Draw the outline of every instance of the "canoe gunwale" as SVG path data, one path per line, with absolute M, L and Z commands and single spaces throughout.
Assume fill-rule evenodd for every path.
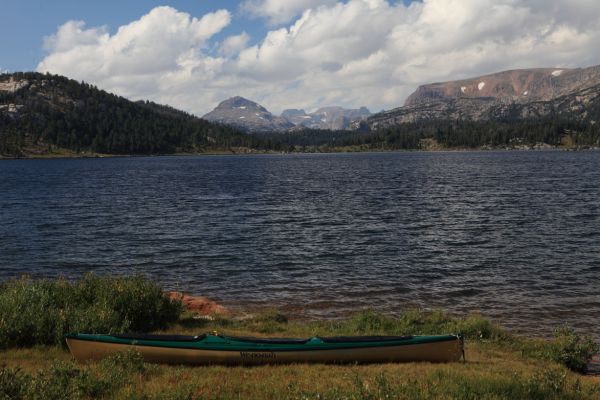
M 412 335 L 410 339 L 386 340 L 367 342 L 327 342 L 318 337 L 308 339 L 303 343 L 285 344 L 235 341 L 235 337 L 215 336 L 226 341 L 219 343 L 202 343 L 201 339 L 196 341 L 169 341 L 134 339 L 126 339 L 111 335 L 80 336 L 79 334 L 67 334 L 66 339 L 91 342 L 115 344 L 127 346 L 148 347 L 155 347 L 192 350 L 212 350 L 238 352 L 242 351 L 285 352 L 319 351 L 326 350 L 342 350 L 420 345 L 425 345 L 442 342 L 461 341 L 462 347 L 462 339 L 460 335 L 427 336 L 422 338 Z M 308 343 L 314 339 L 320 340 L 315 343 Z M 203 339 L 210 337 L 206 335 Z

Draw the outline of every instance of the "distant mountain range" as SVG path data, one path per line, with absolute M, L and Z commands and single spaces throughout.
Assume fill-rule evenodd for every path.
M 422 121 L 443 120 L 488 121 L 519 118 L 523 119 L 546 117 L 554 113 L 568 114 L 574 118 L 585 119 L 587 115 L 586 111 L 591 103 L 595 103 L 600 95 L 600 65 L 587 68 L 568 69 L 564 68 L 544 68 L 512 70 L 461 80 L 422 85 L 408 97 L 403 106 L 372 115 L 367 108 L 349 109 L 334 106 L 320 108 L 311 114 L 299 109 L 287 109 L 279 116 L 275 116 L 259 104 L 238 96 L 225 100 L 203 118 L 213 122 L 230 125 L 249 132 L 276 132 L 295 131 L 307 128 L 321 130 L 363 130 L 376 131 L 383 128 Z
M 552 114 L 569 115 L 574 118 L 587 119 L 589 107 L 594 103 L 598 102 L 600 94 L 600 65 L 581 69 L 547 68 L 514 70 L 501 72 L 469 79 L 423 85 L 407 98 L 404 106 L 373 115 L 361 126 L 374 130 L 406 123 L 413 123 L 425 120 L 463 120 L 480 121 L 522 118 L 520 119 L 545 117 Z M 357 122 L 353 127 L 358 128 Z
M 287 109 L 282 112 L 281 116 L 291 122 L 297 127 L 304 127 L 314 129 L 345 130 L 349 128 L 352 122 L 363 120 L 373 114 L 364 106 L 358 109 L 347 109 L 335 106 L 320 108 L 314 112 L 307 114 L 304 110 L 292 109 Z
M 323 107 L 311 113 L 290 108 L 277 117 L 257 103 L 241 97 L 234 97 L 222 102 L 211 112 L 200 118 L 167 106 L 145 101 L 134 102 L 83 83 L 62 76 L 34 73 L 0 74 L 0 157 L 97 154 L 159 154 L 215 152 L 297 151 L 328 151 L 332 149 L 372 150 L 462 148 L 516 148 L 535 145 L 562 146 L 571 148 L 600 147 L 600 66 L 579 69 L 549 68 L 506 71 L 469 79 L 423 85 L 407 98 L 404 106 L 372 115 L 367 108 L 347 109 L 340 107 Z M 244 132 L 265 134 L 249 135 Z
M 305 128 L 331 130 L 341 130 L 348 129 L 353 122 L 363 120 L 372 114 L 365 106 L 358 109 L 346 109 L 336 106 L 320 108 L 314 112 L 307 114 L 304 110 L 292 109 L 284 110 L 281 116 L 275 116 L 262 106 L 252 101 L 239 96 L 235 96 L 222 102 L 213 110 L 202 117 L 206 120 L 217 123 L 229 125 L 250 132 L 280 132 Z

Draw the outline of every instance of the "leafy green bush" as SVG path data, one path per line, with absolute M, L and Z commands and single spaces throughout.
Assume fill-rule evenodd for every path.
M 462 332 L 465 338 L 473 340 L 487 340 L 485 339 L 500 341 L 510 340 L 511 338 L 509 333 L 482 316 L 477 314 L 470 314 L 466 318 L 455 321 L 456 327 L 453 331 L 457 331 Z
M 591 338 L 587 337 L 583 338 L 576 334 L 574 330 L 567 326 L 563 326 L 555 330 L 555 340 L 552 346 L 552 356 L 553 360 L 562 364 L 574 371 L 584 373 L 587 371 L 587 366 L 592 358 L 599 350 L 599 346 Z
M 126 277 L 102 277 L 89 274 L 80 280 L 73 283 L 63 279 L 53 280 L 35 280 L 24 278 L 9 281 L 0 285 L 0 348 L 15 346 L 28 346 L 42 344 L 64 344 L 64 334 L 71 332 L 113 333 L 150 331 L 166 327 L 169 323 L 177 321 L 182 311 L 181 302 L 169 299 L 157 284 L 142 276 Z

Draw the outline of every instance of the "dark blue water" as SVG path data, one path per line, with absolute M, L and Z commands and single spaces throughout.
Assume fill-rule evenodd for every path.
M 600 323 L 600 152 L 454 152 L 446 153 L 415 153 L 82 159 L 0 161 L 0 279 L 21 275 L 77 277 L 88 271 L 115 274 L 148 273 L 168 287 L 209 296 L 230 305 L 275 305 L 295 315 L 335 317 L 369 305 L 393 313 L 409 307 L 442 308 L 458 312 L 478 311 L 516 330 L 546 334 L 564 321 L 594 335 Z

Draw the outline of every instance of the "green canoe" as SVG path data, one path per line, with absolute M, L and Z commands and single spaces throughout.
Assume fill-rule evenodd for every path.
M 460 360 L 463 353 L 463 341 L 461 335 L 411 336 L 363 336 L 341 337 L 315 337 L 304 339 L 238 337 L 214 334 L 205 334 L 197 336 L 133 334 L 115 335 L 83 334 L 84 333 L 66 335 L 67 344 L 73 356 L 80 361 L 100 359 L 112 354 L 134 348 L 141 353 L 145 361 L 150 362 L 178 364 L 250 364 L 312 362 L 324 363 L 379 362 L 407 362 L 414 361 L 447 362 Z

